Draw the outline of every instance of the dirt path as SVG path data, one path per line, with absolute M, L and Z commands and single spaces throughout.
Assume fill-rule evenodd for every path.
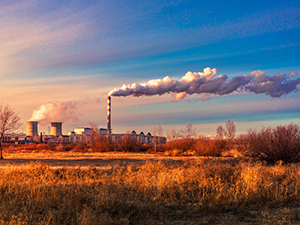
M 0 169 L 4 169 L 12 166 L 16 167 L 20 167 L 26 164 L 35 163 L 39 163 L 46 164 L 53 168 L 66 167 L 85 167 L 90 166 L 104 169 L 108 169 L 116 165 L 133 164 L 143 164 L 149 161 L 173 161 L 180 160 L 180 156 L 177 160 L 171 157 L 165 157 L 157 156 L 152 154 L 140 153 L 87 153 L 65 152 L 28 152 L 14 152 L 4 152 L 4 159 L 0 161 Z
M 190 156 L 176 156 L 176 157 L 145 153 L 131 153 L 115 152 L 103 153 L 85 152 L 86 153 L 79 152 L 65 152 L 43 151 L 31 151 L 25 150 L 23 151 L 5 151 L 3 155 L 4 159 L 0 161 L 0 169 L 4 169 L 10 167 L 21 167 L 27 164 L 34 163 L 39 163 L 46 164 L 53 168 L 70 167 L 78 167 L 78 166 L 82 168 L 91 166 L 100 169 L 109 169 L 117 165 L 122 165 L 135 164 L 140 165 L 150 161 L 158 161 L 173 162 L 180 161 L 201 160 L 219 162 L 230 162 L 235 164 L 242 161 L 247 161 L 246 157 L 245 159 L 230 157 L 212 157 Z

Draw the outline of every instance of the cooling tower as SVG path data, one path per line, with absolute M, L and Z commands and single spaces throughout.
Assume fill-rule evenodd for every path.
M 109 95 L 107 98 L 107 133 L 110 134 L 111 134 L 111 98 Z
M 62 134 L 62 122 L 51 122 L 51 130 L 50 135 L 57 136 L 63 135 Z
M 38 122 L 36 121 L 27 121 L 26 124 L 26 136 L 29 136 L 34 137 L 38 135 Z

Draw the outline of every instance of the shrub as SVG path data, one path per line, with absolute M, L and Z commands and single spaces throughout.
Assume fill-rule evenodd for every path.
M 299 125 L 291 124 L 287 126 L 278 126 L 274 129 L 268 128 L 264 128 L 259 132 L 251 130 L 248 132 L 247 139 L 248 145 L 249 147 L 248 152 L 250 156 L 260 159 L 273 164 L 278 161 L 282 161 L 284 163 L 293 163 L 300 162 L 300 153 L 299 155 L 300 147 L 300 129 Z
M 140 149 L 142 145 L 135 140 L 131 138 L 130 134 L 125 134 L 125 135 L 122 139 L 117 142 L 116 149 L 120 151 L 127 152 L 136 152 Z
M 234 143 L 236 147 L 236 150 L 240 153 L 246 156 L 249 156 L 249 147 L 248 134 L 241 134 L 235 139 Z
M 49 148 L 50 150 L 49 145 L 41 143 L 42 144 L 37 144 L 36 147 L 36 149 L 40 151 L 43 150 L 49 150 Z
M 163 150 L 166 151 L 171 151 L 175 150 L 179 152 L 179 153 L 183 153 L 189 151 L 193 151 L 195 148 L 195 143 L 196 143 L 195 139 L 191 138 L 183 138 L 185 139 L 181 139 L 169 141 L 167 143 L 164 147 Z
M 72 151 L 77 152 L 84 152 L 88 150 L 87 147 L 87 145 L 83 143 L 78 143 L 73 147 Z
M 195 148 L 196 149 L 196 153 L 197 155 L 206 156 L 220 156 L 222 152 L 226 151 L 227 149 L 227 142 L 226 140 L 212 139 L 204 137 L 199 137 L 197 140 Z
M 61 151 L 59 152 L 64 151 L 68 151 L 72 150 L 75 146 L 74 144 L 63 144 L 59 143 L 61 144 L 55 145 L 55 150 L 57 151 Z M 79 146 L 78 148 L 80 148 Z
M 226 140 L 222 140 L 212 139 L 200 136 L 198 139 L 190 138 L 180 139 L 167 142 L 163 149 L 166 153 L 173 153 L 169 155 L 180 155 L 195 154 L 201 156 L 220 156 L 222 152 L 227 151 L 228 149 L 227 141 Z
M 105 136 L 101 135 L 95 137 L 92 142 L 92 149 L 96 152 L 106 152 L 113 151 L 114 149 L 114 145 L 110 139 Z

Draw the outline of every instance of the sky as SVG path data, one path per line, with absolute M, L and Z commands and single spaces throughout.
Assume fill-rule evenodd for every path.
M 227 82 L 237 77 L 249 77 L 255 74 L 265 77 L 286 78 L 278 85 L 289 82 L 295 83 L 300 77 L 300 1 L 247 1 L 220 0 L 200 1 L 177 0 L 169 1 L 154 1 L 112 0 L 108 1 L 10 0 L 1 0 L 0 5 L 0 102 L 8 104 L 20 114 L 23 123 L 22 130 L 26 132 L 26 121 L 32 119 L 39 120 L 39 130 L 48 133 L 50 121 L 63 121 L 63 134 L 77 127 L 86 127 L 93 122 L 106 129 L 106 99 L 110 91 L 126 85 L 137 84 L 168 77 L 174 82 L 181 81 L 190 70 L 197 77 L 203 76 L 205 68 L 217 69 L 214 77 L 204 78 L 212 85 L 220 75 Z M 219 125 L 225 126 L 228 117 L 235 122 L 238 134 L 248 130 L 300 122 L 300 85 L 296 85 L 279 96 L 273 96 L 268 92 L 251 91 L 249 87 L 239 88 L 229 93 L 221 92 L 185 92 L 186 96 L 176 102 L 172 102 L 178 93 L 167 91 L 163 93 L 137 97 L 131 96 L 112 96 L 112 128 L 114 133 L 123 133 L 134 130 L 152 133 L 154 125 L 161 125 L 165 133 L 171 129 L 180 130 L 190 123 L 194 125 L 198 134 L 213 135 Z

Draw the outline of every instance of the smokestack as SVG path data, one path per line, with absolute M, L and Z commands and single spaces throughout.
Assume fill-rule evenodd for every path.
M 109 95 L 107 98 L 107 133 L 110 134 L 111 134 L 111 98 Z
M 57 136 L 63 135 L 62 134 L 62 122 L 51 122 L 51 131 L 50 135 Z
M 34 137 L 38 135 L 38 122 L 36 121 L 27 121 L 26 124 L 26 136 L 29 136 Z

